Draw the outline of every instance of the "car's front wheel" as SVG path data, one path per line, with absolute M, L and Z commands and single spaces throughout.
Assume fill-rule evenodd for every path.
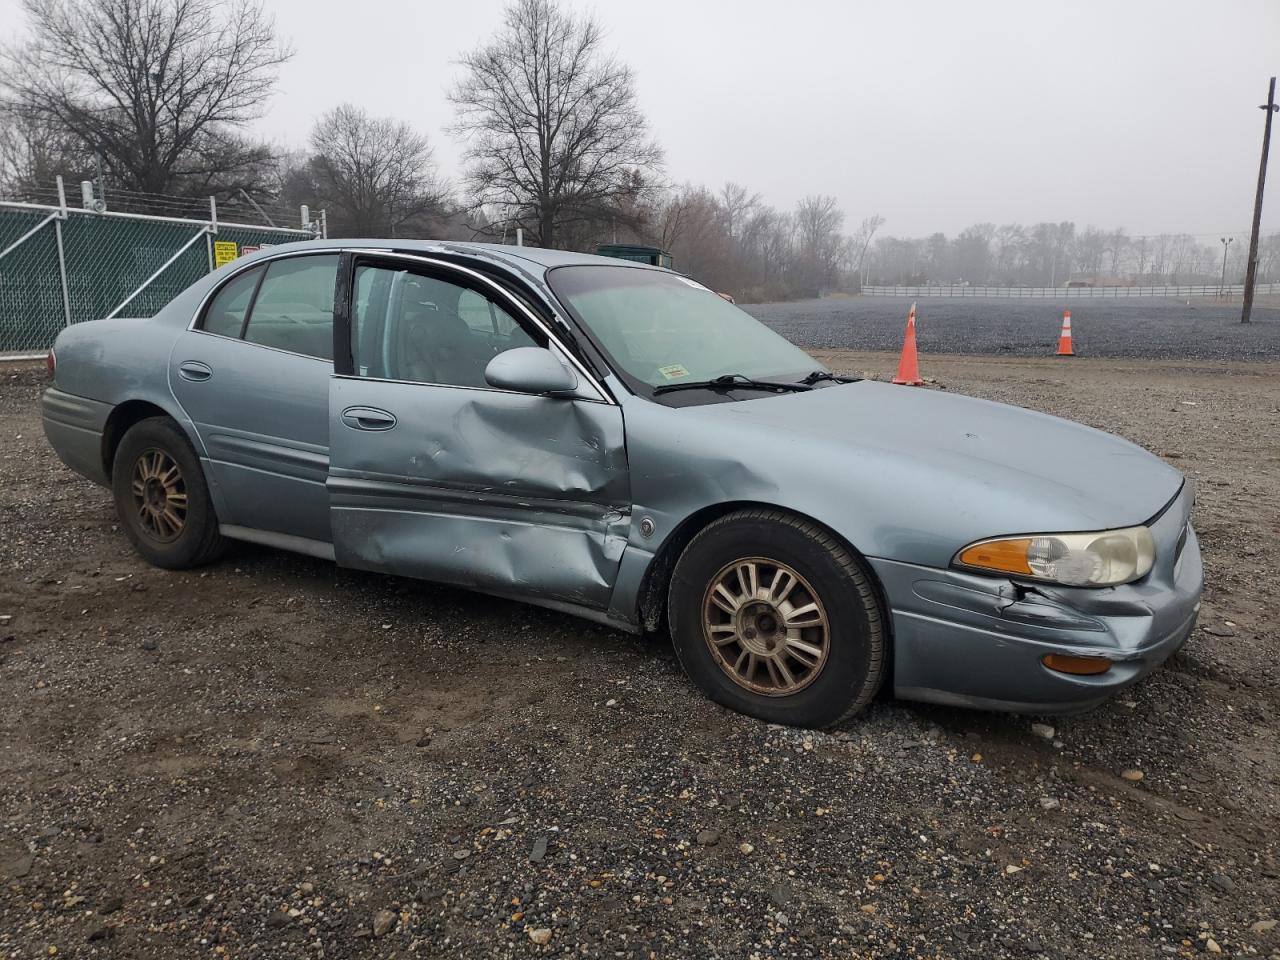
M 226 549 L 198 456 L 177 424 L 165 416 L 140 420 L 125 433 L 116 451 L 112 466 L 112 488 L 117 514 L 133 546 L 142 557 L 155 566 L 181 570 L 213 561 Z
M 671 632 L 680 661 L 693 681 L 716 701 L 735 710 L 781 724 L 819 728 L 832 726 L 858 712 L 876 695 L 885 674 L 887 653 L 883 617 L 870 577 L 858 558 L 830 533 L 808 521 L 774 510 L 745 510 L 725 516 L 708 525 L 687 545 L 674 570 L 668 601 Z

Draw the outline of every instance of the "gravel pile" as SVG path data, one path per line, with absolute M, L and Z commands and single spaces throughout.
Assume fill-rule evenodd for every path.
M 1073 300 L 1066 304 L 1036 300 L 926 299 L 917 302 L 917 337 L 920 351 L 944 354 L 1004 354 L 1014 356 L 1046 356 L 1056 351 L 1064 306 L 1071 309 L 1075 352 L 1087 357 L 1217 360 L 1280 360 L 1280 308 L 1255 306 L 1251 325 L 1239 324 L 1240 305 L 1216 305 L 1210 300 Z M 875 351 L 900 350 L 910 301 L 904 299 L 859 297 L 744 306 L 747 311 L 802 347 Z
M 1211 580 L 1201 632 L 1163 671 L 1095 713 L 1069 718 L 1014 717 L 880 701 L 840 732 L 816 733 L 768 726 L 721 710 L 695 693 L 662 640 L 634 638 L 543 610 L 245 546 L 208 570 L 175 574 L 143 566 L 117 530 L 107 493 L 74 477 L 54 461 L 39 431 L 35 372 L 0 373 L 0 957 L 691 957 L 1154 957 L 1218 954 L 1280 958 L 1280 898 L 1277 616 L 1269 599 L 1280 586 L 1277 546 L 1258 537 L 1280 524 L 1276 449 L 1238 444 L 1275 426 L 1275 368 L 1217 394 L 1185 372 L 1157 372 L 1122 395 L 1083 380 L 1058 386 L 1036 367 L 981 369 L 933 364 L 945 386 L 1055 409 L 1068 403 L 1094 423 L 1125 407 L 1124 432 L 1172 456 L 1202 481 L 1200 508 Z

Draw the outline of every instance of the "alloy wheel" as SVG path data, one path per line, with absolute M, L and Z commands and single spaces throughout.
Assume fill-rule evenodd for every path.
M 180 467 L 168 453 L 156 448 L 148 448 L 135 461 L 131 483 L 131 487 L 138 523 L 142 531 L 153 540 L 166 543 L 176 540 L 185 529 L 188 503 L 185 483 Z
M 797 571 L 780 561 L 757 557 L 736 560 L 724 566 L 711 580 L 703 599 L 703 635 L 718 665 L 738 685 L 754 693 L 770 696 L 786 696 L 799 692 L 815 680 L 828 659 L 830 640 L 828 617 L 819 596 Z

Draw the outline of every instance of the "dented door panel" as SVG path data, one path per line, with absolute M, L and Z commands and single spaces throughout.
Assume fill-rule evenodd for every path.
M 336 558 L 343 565 L 435 580 L 480 589 L 601 608 L 607 605 L 630 526 L 630 498 L 621 411 L 611 404 L 468 388 L 338 377 L 331 380 L 329 492 Z M 377 410 L 395 421 L 362 424 L 351 410 Z

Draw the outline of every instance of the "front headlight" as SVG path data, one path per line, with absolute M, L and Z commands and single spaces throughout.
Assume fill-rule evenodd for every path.
M 1003 574 L 1071 586 L 1106 586 L 1132 582 L 1149 573 L 1154 561 L 1154 543 L 1147 526 L 1136 527 L 1089 533 L 1047 534 L 979 541 L 961 550 L 953 560 L 953 565 L 982 572 Z

